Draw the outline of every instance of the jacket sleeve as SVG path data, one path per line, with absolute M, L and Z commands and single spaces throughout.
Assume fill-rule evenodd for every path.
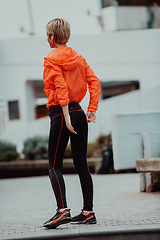
M 90 99 L 88 107 L 88 111 L 96 112 L 96 111 L 98 108 L 98 104 L 101 91 L 101 87 L 99 79 L 97 78 L 95 74 L 91 68 L 86 61 L 86 80 L 87 82 L 90 95 Z
M 53 92 L 53 90 L 56 91 L 56 94 L 58 98 L 59 103 L 61 106 L 68 105 L 69 103 L 68 91 L 68 87 L 66 82 L 63 76 L 62 69 L 58 66 L 50 63 L 48 59 L 46 58 L 45 57 L 44 66 L 43 79 L 45 86 L 44 90 L 48 98 L 52 90 Z

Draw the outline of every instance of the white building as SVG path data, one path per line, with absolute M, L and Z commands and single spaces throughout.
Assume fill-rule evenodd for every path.
M 70 46 L 84 56 L 102 83 L 102 92 L 97 115 L 97 120 L 96 124 L 89 124 L 89 142 L 94 141 L 101 133 L 106 134 L 111 133 L 111 113 L 131 112 L 156 111 L 160 111 L 160 47 L 159 43 L 160 35 L 160 29 L 157 28 L 159 23 L 158 16 L 154 24 L 155 29 L 147 29 L 147 7 L 133 8 L 132 12 L 137 13 L 136 17 L 136 25 L 134 19 L 135 14 L 128 13 L 128 7 L 110 7 L 101 9 L 99 0 L 71 1 L 56 1 L 56 2 L 61 8 L 53 4 L 55 1 L 47 1 L 42 0 L 24 1 L 14 0 L 13 2 L 19 4 L 20 8 L 29 7 L 32 19 L 28 20 L 29 14 L 21 12 L 23 21 L 19 22 L 20 10 L 16 8 L 11 12 L 17 11 L 17 16 L 12 16 L 15 22 L 12 29 L 8 21 L 2 31 L 4 37 L 1 37 L 0 46 L 0 138 L 14 143 L 18 146 L 18 151 L 22 151 L 23 145 L 23 141 L 30 136 L 41 135 L 48 135 L 49 129 L 49 119 L 46 115 L 46 109 L 44 106 L 47 100 L 43 91 L 43 59 L 51 49 L 49 47 L 45 35 L 45 26 L 48 21 L 55 17 L 62 17 L 67 19 L 71 24 L 73 34 L 68 44 Z M 88 95 L 82 102 L 83 109 L 86 111 L 88 100 Z M 8 6 L 9 0 L 0 2 L 7 8 L 15 6 L 15 5 Z M 124 12 L 128 21 L 124 22 L 122 15 Z M 97 19 L 104 21 L 101 26 Z M 70 14 L 71 5 L 73 15 Z M 27 34 L 34 31 L 34 35 Z M 90 16 L 86 13 L 90 10 Z M 1 17 L 5 18 L 4 14 L 0 15 Z M 20 28 L 26 31 L 19 31 Z M 128 92 L 124 94 L 116 95 L 121 93 Z M 38 3 L 38 12 L 36 7 Z M 119 85 L 116 88 L 117 81 Z M 159 11 L 158 7 L 155 11 Z M 138 88 L 138 90 L 130 91 Z

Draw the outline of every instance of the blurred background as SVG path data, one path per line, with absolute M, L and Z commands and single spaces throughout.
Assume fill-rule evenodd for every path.
M 68 44 L 79 53 L 84 56 L 101 82 L 102 88 L 96 124 L 89 124 L 89 140 L 88 155 L 93 157 L 102 156 L 102 152 L 107 148 L 111 137 L 112 129 L 112 114 L 117 113 L 128 112 L 160 111 L 159 95 L 160 87 L 160 0 L 153 1 L 148 0 L 81 0 L 0 0 L 0 142 L 0 161 L 15 159 L 43 159 L 47 159 L 47 138 L 49 131 L 49 124 L 48 111 L 46 108 L 47 99 L 43 90 L 44 86 L 43 81 L 43 64 L 44 58 L 51 50 L 46 40 L 46 27 L 47 22 L 54 18 L 59 17 L 66 19 L 71 25 L 71 37 Z M 82 102 L 82 107 L 86 112 L 88 103 L 88 93 Z

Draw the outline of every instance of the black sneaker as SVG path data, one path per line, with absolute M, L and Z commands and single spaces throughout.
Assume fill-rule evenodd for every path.
M 82 212 L 83 212 L 83 210 L 80 214 L 72 218 L 72 223 L 87 224 L 96 224 L 97 222 L 95 215 L 93 212 L 88 214 L 88 215 L 85 216 Z
M 70 213 L 70 209 L 67 209 L 65 210 L 61 212 L 60 213 L 57 209 L 57 212 L 50 220 L 46 221 L 43 225 L 43 227 L 51 228 L 55 228 L 62 224 L 65 224 L 71 222 L 72 219 Z

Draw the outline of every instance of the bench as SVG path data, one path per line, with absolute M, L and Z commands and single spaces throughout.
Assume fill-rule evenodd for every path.
M 140 174 L 140 190 L 142 191 L 151 192 L 160 191 L 160 158 L 144 158 L 140 159 L 137 159 L 136 162 L 136 169 Z

